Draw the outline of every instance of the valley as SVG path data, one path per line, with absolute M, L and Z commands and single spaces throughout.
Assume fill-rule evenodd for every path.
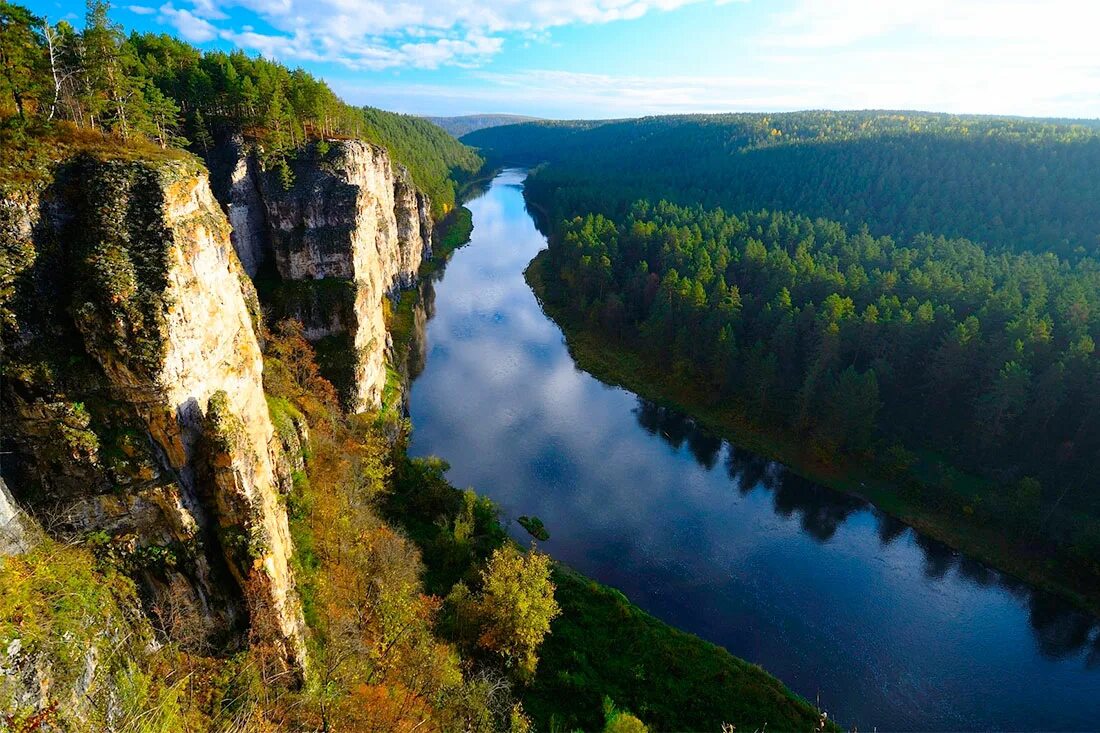
M 524 206 L 521 170 L 499 174 L 487 193 L 467 203 L 475 223 L 470 244 L 459 250 L 431 289 L 424 370 L 412 384 L 412 454 L 446 456 L 452 483 L 479 487 L 502 507 L 517 540 L 531 539 L 515 521 L 520 515 L 537 515 L 551 534 L 539 547 L 595 579 L 620 589 L 643 609 L 765 667 L 845 725 L 884 729 L 1080 728 L 1096 715 L 1100 626 L 1094 617 L 962 555 L 863 502 L 801 478 L 784 466 L 722 439 L 698 421 L 586 374 L 590 358 L 579 361 L 524 280 L 523 272 L 547 244 Z M 968 695 L 976 687 L 1005 692 L 1001 695 Z

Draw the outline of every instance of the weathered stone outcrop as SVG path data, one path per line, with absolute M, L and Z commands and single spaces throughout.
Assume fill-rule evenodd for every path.
M 211 192 L 205 170 L 191 158 L 150 161 L 106 161 L 85 157 L 61 167 L 52 185 L 42 193 L 32 220 L 34 260 L 16 279 L 12 326 L 4 330 L 9 353 L 3 396 L 4 438 L 17 455 L 15 471 L 27 479 L 21 500 L 49 519 L 47 530 L 103 534 L 115 549 L 146 558 L 149 546 L 171 549 L 172 563 L 147 574 L 148 590 L 163 604 L 184 587 L 191 596 L 178 602 L 199 611 L 209 633 L 226 630 L 245 608 L 250 621 L 260 619 L 290 664 L 304 666 L 304 625 L 288 562 L 293 548 L 279 495 L 289 478 L 281 443 L 273 428 L 262 387 L 263 362 L 255 325 L 258 309 L 255 292 L 232 247 L 228 222 Z M 238 579 L 239 591 L 226 587 L 225 574 Z M 240 537 L 248 538 L 249 554 L 240 553 Z
M 231 240 L 243 267 L 250 277 L 255 277 L 269 257 L 270 248 L 263 205 L 257 185 L 259 175 L 258 164 L 254 157 L 238 153 L 230 171 L 226 207 L 231 229 Z M 240 151 L 239 144 L 234 147 Z
M 24 552 L 31 548 L 35 540 L 35 528 L 32 521 L 20 508 L 9 491 L 4 480 L 0 477 L 0 556 L 16 554 Z
M 63 163 L 43 186 L 0 195 L 0 323 L 4 353 L 0 430 L 10 491 L 0 491 L 0 552 L 23 551 L 30 537 L 22 531 L 19 507 L 27 508 L 50 534 L 88 538 L 138 580 L 148 607 L 187 626 L 187 639 L 199 643 L 247 628 L 299 670 L 305 666 L 304 623 L 289 562 L 293 550 L 280 493 L 290 490 L 293 472 L 304 470 L 309 441 L 306 419 L 285 401 L 267 402 L 263 390 L 258 298 L 249 275 L 277 270 L 279 278 L 265 305 L 302 321 L 310 340 L 343 339 L 334 352 L 348 356 L 348 403 L 355 411 L 378 406 L 387 383 L 386 297 L 415 283 L 421 261 L 432 253 L 430 203 L 382 148 L 354 140 L 308 147 L 292 164 L 295 182 L 289 187 L 239 146 L 228 146 L 218 176 L 219 207 L 203 167 L 193 158 L 168 155 L 158 160 L 107 160 L 86 156 Z
M 233 240 L 243 261 L 254 257 L 253 251 L 270 243 L 270 255 L 284 284 L 277 297 L 279 314 L 300 319 L 310 340 L 340 335 L 347 336 L 354 359 L 345 387 L 348 406 L 357 411 L 379 406 L 386 382 L 385 358 L 388 341 L 384 318 L 384 297 L 414 284 L 421 262 L 431 255 L 432 222 L 428 197 L 416 189 L 406 169 L 393 163 L 385 149 L 360 141 L 330 141 L 321 146 L 311 146 L 291 162 L 295 182 L 288 190 L 274 173 L 261 174 L 243 155 L 233 165 L 233 171 L 250 170 L 263 205 L 264 235 L 252 222 L 247 225 L 248 236 L 241 234 Z M 260 217 L 241 213 L 240 206 L 256 207 L 248 185 L 234 173 L 228 189 L 230 218 L 254 222 Z

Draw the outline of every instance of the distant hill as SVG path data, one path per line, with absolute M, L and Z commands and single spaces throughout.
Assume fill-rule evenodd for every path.
M 638 199 L 723 208 L 729 211 L 779 210 L 832 219 L 856 228 L 866 223 L 873 234 L 905 239 L 922 232 L 968 238 L 992 247 L 1074 256 L 1075 251 L 1100 254 L 1100 131 L 1095 120 L 1057 120 L 872 110 L 663 116 L 607 121 L 547 121 L 476 131 L 461 140 L 495 163 L 551 164 L 526 186 L 529 194 L 539 185 L 547 190 L 568 189 L 568 194 L 554 197 L 565 209 L 550 213 L 570 218 L 581 210 L 619 217 Z
M 456 138 L 472 132 L 488 128 L 527 122 L 540 121 L 540 118 L 526 116 L 505 114 L 481 114 L 450 117 L 426 117 L 427 120 L 439 126 Z

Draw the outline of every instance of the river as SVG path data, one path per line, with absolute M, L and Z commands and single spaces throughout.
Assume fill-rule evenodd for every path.
M 423 370 L 413 383 L 409 405 L 414 428 L 410 454 L 441 456 L 450 463 L 449 479 L 458 487 L 472 486 L 500 504 L 506 519 L 537 514 L 552 535 L 542 550 L 624 593 L 652 614 L 764 667 L 843 724 L 878 730 L 1100 730 L 1100 621 L 971 560 L 851 497 L 818 486 L 701 430 L 690 419 L 599 381 L 574 365 L 557 324 L 545 316 L 521 273 L 546 243 L 524 206 L 521 171 L 507 170 L 495 179 L 488 191 L 466 205 L 473 211 L 474 234 L 425 293 L 430 303 Z M 523 543 L 531 538 L 512 520 L 509 531 Z

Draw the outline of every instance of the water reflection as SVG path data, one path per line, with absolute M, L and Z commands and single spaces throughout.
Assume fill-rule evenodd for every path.
M 709 470 L 716 465 L 723 441 L 697 425 L 694 420 L 679 412 L 638 397 L 638 406 L 634 411 L 639 424 L 652 435 L 658 435 L 671 446 L 678 449 L 686 442 L 697 462 Z
M 545 317 L 521 273 L 545 242 L 525 212 L 516 174 L 511 174 L 470 205 L 476 223 L 472 244 L 456 253 L 441 279 L 422 298 L 426 312 L 436 311 L 427 325 L 425 369 L 413 386 L 410 408 L 415 429 L 410 450 L 414 455 L 437 454 L 449 460 L 453 482 L 477 487 L 495 499 L 509 517 L 537 514 L 552 534 L 542 548 L 593 577 L 618 587 L 647 611 L 761 664 L 807 698 L 820 697 L 833 716 L 868 729 L 1089 729 L 1100 719 L 1100 631 L 1095 620 L 932 541 L 858 500 L 816 485 L 771 462 L 722 441 L 683 414 L 605 385 L 574 366 L 556 325 Z
M 800 528 L 821 544 L 832 539 L 840 526 L 857 512 L 872 512 L 877 522 L 877 534 L 881 547 L 885 548 L 909 530 L 907 525 L 875 509 L 865 501 L 827 488 L 805 479 L 776 463 L 727 443 L 684 413 L 638 396 L 633 413 L 639 425 L 649 434 L 658 437 L 677 451 L 685 446 L 698 465 L 709 472 L 715 467 L 725 445 L 725 471 L 743 496 L 757 488 L 771 492 L 774 511 L 781 517 L 798 516 Z M 914 545 L 922 551 L 923 572 L 929 579 L 943 579 L 953 570 L 969 582 L 981 587 L 998 587 L 1025 599 L 1029 621 L 1042 654 L 1052 660 L 1077 656 L 1087 645 L 1086 667 L 1095 668 L 1100 650 L 1100 626 L 1095 618 L 1072 608 L 1055 596 L 1035 590 L 1012 578 L 1004 575 L 928 536 L 912 533 Z
M 408 363 L 405 372 L 410 380 L 415 380 L 424 369 L 427 359 L 427 323 L 435 314 L 435 297 L 434 282 L 442 276 L 442 272 L 436 272 L 433 277 L 422 279 L 417 288 L 417 298 L 413 306 L 413 328 L 409 351 Z
M 1096 628 L 1095 619 L 1071 608 L 1050 595 L 1035 592 L 1030 594 L 1028 602 L 1029 621 L 1036 634 L 1040 649 L 1044 656 L 1053 659 L 1062 659 L 1075 656 L 1090 641 L 1092 633 Z

